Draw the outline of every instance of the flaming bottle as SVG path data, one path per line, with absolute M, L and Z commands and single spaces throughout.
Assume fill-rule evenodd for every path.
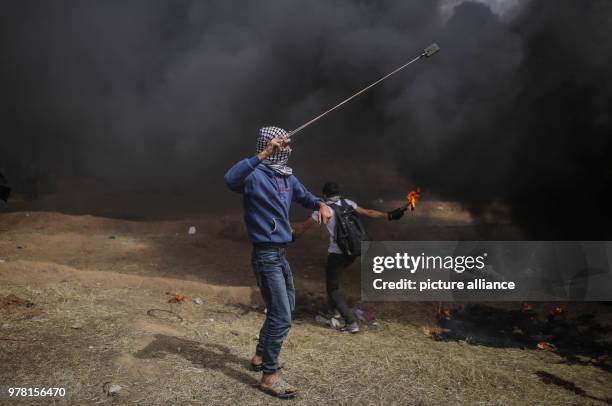
M 415 208 L 417 203 L 420 199 L 421 197 L 420 193 L 421 191 L 420 187 L 418 187 L 414 190 L 409 192 L 406 198 L 408 202 L 405 206 L 405 208 L 409 208 L 413 212 Z

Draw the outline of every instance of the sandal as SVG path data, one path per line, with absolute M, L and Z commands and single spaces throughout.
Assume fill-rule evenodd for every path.
M 250 364 L 252 370 L 258 372 L 260 372 L 262 369 L 262 363 L 256 364 L 255 365 L 252 361 Z M 278 364 L 277 370 L 278 370 L 282 369 L 285 365 L 285 363 L 279 361 Z
M 262 391 L 273 396 L 283 399 L 287 399 L 294 398 L 296 395 L 297 397 L 298 389 L 289 384 L 280 377 L 279 377 L 275 383 L 269 386 L 264 384 L 260 382 L 259 387 Z

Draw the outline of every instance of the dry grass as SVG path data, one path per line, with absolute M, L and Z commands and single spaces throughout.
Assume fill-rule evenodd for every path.
M 196 404 L 255 404 L 276 402 L 254 388 L 258 375 L 247 368 L 255 343 L 255 335 L 263 319 L 263 313 L 246 308 L 207 301 L 203 306 L 188 302 L 176 305 L 167 305 L 165 292 L 130 288 L 103 289 L 65 282 L 41 288 L 2 286 L 0 296 L 11 293 L 36 303 L 32 308 L 11 307 L 1 310 L 0 337 L 20 341 L 2 341 L 0 381 L 11 384 L 66 385 L 71 399 L 57 404 L 176 404 L 190 402 Z M 313 324 L 310 317 L 297 320 L 281 354 L 287 364 L 284 376 L 303 390 L 296 404 L 486 404 L 603 404 L 595 399 L 612 397 L 609 373 L 592 366 L 565 365 L 554 353 L 533 350 L 503 349 L 474 346 L 461 342 L 436 342 L 422 333 L 431 305 L 413 304 L 405 307 L 411 314 L 394 321 L 396 310 L 383 305 L 375 311 L 382 316 L 383 330 L 348 335 Z M 536 375 L 540 370 L 575 383 L 588 396 L 582 396 L 555 385 L 547 385 Z M 147 317 L 147 310 L 152 308 L 170 309 L 182 317 L 183 321 Z M 123 388 L 118 397 L 108 397 L 103 390 L 105 382 L 118 383 Z
M 0 298 L 12 294 L 35 303 L 34 307 L 0 305 L 0 383 L 26 385 L 65 385 L 70 398 L 55 403 L 77 405 L 259 404 L 288 403 L 267 396 L 254 388 L 259 375 L 247 368 L 256 343 L 255 338 L 265 314 L 246 305 L 253 299 L 245 296 L 244 306 L 224 304 L 236 298 L 235 288 L 205 289 L 204 281 L 238 280 L 244 286 L 253 282 L 250 274 L 239 273 L 248 268 L 248 253 L 236 234 L 241 232 L 234 219 L 224 219 L 193 239 L 183 237 L 187 223 L 139 224 L 62 216 L 58 225 L 36 217 L 15 222 L 15 214 L 1 220 L 0 249 L 6 262 L 0 265 Z M 321 261 L 307 262 L 306 249 L 293 256 L 298 291 L 311 293 L 300 298 L 301 309 L 283 349 L 284 377 L 302 390 L 292 404 L 436 405 L 603 404 L 612 397 L 612 374 L 589 363 L 571 364 L 553 352 L 525 349 L 477 346 L 459 341 L 434 341 L 427 332 L 436 328 L 432 304 L 417 303 L 361 304 L 372 309 L 383 328 L 350 336 L 315 324 L 309 306 L 321 298 L 322 284 L 316 273 Z M 177 286 L 188 298 L 184 304 L 168 305 L 166 291 Z M 171 317 L 152 317 L 146 314 L 149 309 L 169 310 L 181 316 L 182 321 Z M 308 249 L 324 247 L 326 238 L 316 235 L 305 241 Z M 108 382 L 122 386 L 119 396 L 108 396 L 103 389 Z M 191 299 L 198 294 L 206 303 L 197 306 Z M 599 309 L 608 323 L 611 319 L 608 308 Z M 162 278 L 171 272 L 157 270 L 168 267 L 177 279 Z M 593 311 L 581 305 L 570 312 Z M 0 401 L 13 406 L 19 402 Z M 169 247 L 160 253 L 158 247 Z

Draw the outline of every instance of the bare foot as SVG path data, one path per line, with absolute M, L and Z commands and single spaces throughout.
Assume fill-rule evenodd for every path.
M 257 354 L 252 357 L 251 362 L 252 365 L 261 365 L 263 362 L 263 358 L 261 355 L 257 355 Z
M 272 374 L 261 374 L 261 383 L 262 383 L 267 386 L 271 386 L 278 381 L 278 375 L 276 372 Z
M 261 383 L 267 386 L 272 386 L 279 378 L 277 373 L 268 374 L 264 373 L 263 372 L 261 380 Z

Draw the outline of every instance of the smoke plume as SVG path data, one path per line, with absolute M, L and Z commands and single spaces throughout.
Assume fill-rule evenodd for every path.
M 145 0 L 86 2 L 60 0 L 44 2 L 4 1 L 0 7 L 0 51 L 1 119 L 0 169 L 12 183 L 25 184 L 28 178 L 74 176 L 99 178 L 120 186 L 145 190 L 219 194 L 223 172 L 239 158 L 252 154 L 258 127 L 269 125 L 293 128 L 414 56 L 435 40 L 443 50 L 436 56 L 409 69 L 310 128 L 295 140 L 294 164 L 298 173 L 324 181 L 334 177 L 328 168 L 339 159 L 357 185 L 367 164 L 374 162 L 397 168 L 403 176 L 441 198 L 460 201 L 477 216 L 492 204 L 507 204 L 514 221 L 536 238 L 575 239 L 612 237 L 605 197 L 610 191 L 612 52 L 606 49 L 612 40 L 612 4 L 605 0 L 577 1 L 514 0 L 469 2 L 456 0 L 368 1 L 364 0 L 256 2 L 229 1 Z

